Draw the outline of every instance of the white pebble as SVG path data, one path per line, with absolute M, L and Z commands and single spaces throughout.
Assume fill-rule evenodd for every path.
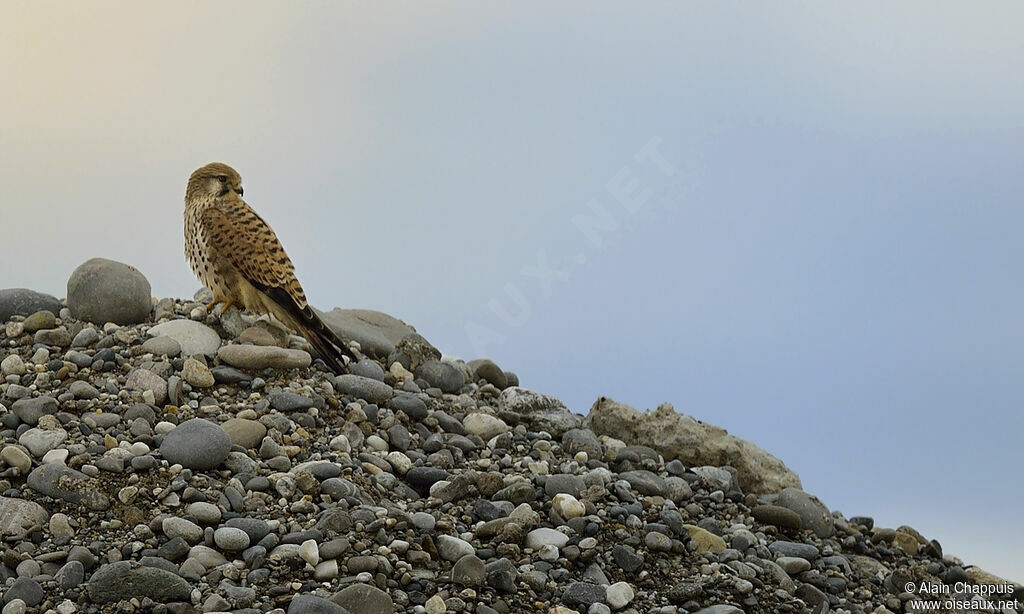
M 56 448 L 45 453 L 42 459 L 42 464 L 49 464 L 64 465 L 69 455 L 69 450 L 62 448 Z
M 314 567 L 318 564 L 320 560 L 318 548 L 316 541 L 310 538 L 302 543 L 299 550 L 299 554 L 301 558 Z
M 607 588 L 605 602 L 614 610 L 618 610 L 623 608 L 633 600 L 634 596 L 634 592 L 631 586 L 625 582 L 618 582 L 611 585 Z

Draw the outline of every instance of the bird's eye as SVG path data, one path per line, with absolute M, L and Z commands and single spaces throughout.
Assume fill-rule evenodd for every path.
M 227 177 L 222 175 L 217 178 L 220 183 L 226 183 L 227 179 Z

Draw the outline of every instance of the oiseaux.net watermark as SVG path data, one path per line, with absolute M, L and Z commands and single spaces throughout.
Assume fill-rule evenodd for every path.
M 579 246 L 556 262 L 545 248 L 538 248 L 532 259 L 521 266 L 519 278 L 506 282 L 502 294 L 487 301 L 489 315 L 467 321 L 464 329 L 470 344 L 477 356 L 490 356 L 489 348 L 506 342 L 510 330 L 524 326 L 533 316 L 536 303 L 552 296 L 555 282 L 568 282 L 573 272 L 587 263 L 591 254 L 606 247 L 613 236 L 622 231 L 628 220 L 656 204 L 673 206 L 681 202 L 681 182 L 678 164 L 665 154 L 661 137 L 651 137 L 605 183 L 601 194 L 589 200 L 568 220 L 567 237 L 576 236 Z
M 929 612 L 942 611 L 946 612 L 967 611 L 996 612 L 1019 611 L 1020 601 L 1012 597 L 1016 590 L 1015 585 L 1009 583 L 989 584 L 973 584 L 966 582 L 958 582 L 951 584 L 920 582 L 907 582 L 904 588 L 905 592 L 917 596 L 908 602 L 908 612 Z

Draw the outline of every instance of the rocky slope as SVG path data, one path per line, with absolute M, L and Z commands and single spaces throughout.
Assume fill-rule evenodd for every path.
M 338 377 L 310 358 L 304 341 L 230 309 L 222 317 L 198 300 L 151 300 L 149 284 L 138 270 L 118 263 L 92 259 L 70 277 L 66 302 L 27 290 L 0 290 L 0 531 L 3 537 L 0 585 L 4 614 L 23 612 L 269 612 L 284 613 L 497 612 L 600 613 L 866 612 L 941 611 L 916 608 L 906 585 L 949 587 L 951 597 L 968 584 L 1007 586 L 995 599 L 1024 599 L 1023 590 L 943 553 L 940 544 L 909 527 L 875 528 L 870 518 L 846 518 L 800 489 L 800 481 L 783 463 L 754 445 L 664 406 L 646 413 L 601 397 L 585 418 L 570 412 L 556 399 L 518 386 L 518 377 L 487 360 L 445 361 L 432 345 L 399 320 L 371 311 L 328 311 L 326 319 L 370 357 Z

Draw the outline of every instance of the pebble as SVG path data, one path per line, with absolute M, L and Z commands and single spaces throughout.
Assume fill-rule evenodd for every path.
M 353 584 L 343 589 L 333 596 L 332 601 L 347 610 L 352 614 L 394 614 L 395 608 L 392 598 L 385 592 L 376 587 L 366 584 Z
M 437 551 L 441 558 L 448 561 L 454 562 L 467 555 L 473 554 L 475 550 L 471 544 L 459 538 L 447 535 L 439 535 L 436 539 Z
M 88 595 L 94 601 L 100 603 L 111 603 L 134 598 L 148 598 L 156 602 L 181 601 L 191 600 L 192 588 L 185 579 L 171 572 L 159 568 L 137 567 L 128 561 L 120 561 L 103 565 L 90 577 L 88 585 Z
M 169 336 L 158 336 L 147 340 L 142 345 L 142 351 L 157 356 L 166 356 L 172 358 L 179 356 L 182 351 L 181 345 L 173 338 Z
M 795 512 L 787 508 L 775 505 L 759 505 L 751 508 L 751 515 L 760 522 L 773 525 L 781 529 L 789 531 L 798 531 L 802 529 L 802 521 L 799 515 Z
M 267 346 L 239 345 L 227 345 L 221 347 L 217 353 L 217 357 L 224 362 L 234 367 L 255 370 L 270 368 L 284 370 L 306 368 L 312 363 L 311 356 L 306 351 Z
M 231 440 L 227 433 L 218 425 L 207 420 L 195 418 L 179 425 L 165 436 L 160 447 L 161 455 L 170 463 L 198 470 L 217 468 L 227 457 L 231 447 Z
M 551 528 L 538 528 L 527 533 L 525 547 L 537 550 L 546 545 L 551 545 L 557 548 L 562 548 L 568 543 L 569 538 L 566 534 Z
M 195 388 L 207 388 L 212 387 L 215 383 L 215 379 L 209 368 L 203 363 L 193 358 L 189 358 L 184 361 L 184 365 L 182 371 L 182 378 L 190 385 Z
M 263 439 L 267 432 L 267 427 L 263 424 L 255 420 L 240 418 L 232 418 L 221 424 L 221 428 L 227 433 L 232 444 L 246 449 L 255 448 Z
M 473 413 L 466 416 L 463 420 L 463 424 L 466 430 L 469 434 L 478 436 L 482 439 L 486 441 L 497 435 L 510 431 L 509 427 L 504 421 L 497 417 L 489 414 L 481 413 Z
M 127 379 L 126 384 L 126 389 L 152 393 L 153 403 L 161 406 L 167 398 L 167 383 L 163 378 L 152 371 L 142 368 L 138 368 L 130 372 Z
M 613 610 L 619 610 L 625 607 L 632 602 L 635 596 L 633 588 L 627 582 L 617 582 L 607 587 L 606 594 L 606 601 L 609 607 Z
M 343 374 L 334 378 L 333 382 L 338 393 L 364 400 L 369 403 L 382 404 L 388 401 L 394 395 L 393 387 L 374 379 L 352 374 Z
M 45 525 L 50 517 L 46 509 L 37 503 L 22 499 L 0 496 L 0 534 L 15 536 L 22 535 L 27 531 L 36 527 Z
M 180 355 L 188 357 L 200 354 L 211 357 L 216 355 L 221 346 L 221 338 L 215 330 L 202 323 L 187 319 L 179 319 L 160 323 L 148 329 L 148 334 L 154 338 L 146 342 L 156 342 L 162 338 L 174 341 L 178 348 L 177 352 L 166 352 L 170 356 Z M 173 346 L 165 346 L 169 350 L 173 350 Z
M 452 568 L 451 577 L 453 582 L 458 585 L 471 587 L 484 586 L 487 574 L 484 561 L 473 554 L 467 554 L 456 561 Z
M 563 493 L 559 493 L 554 496 L 552 500 L 552 507 L 563 519 L 568 520 L 584 516 L 586 512 L 584 504 L 571 495 Z

